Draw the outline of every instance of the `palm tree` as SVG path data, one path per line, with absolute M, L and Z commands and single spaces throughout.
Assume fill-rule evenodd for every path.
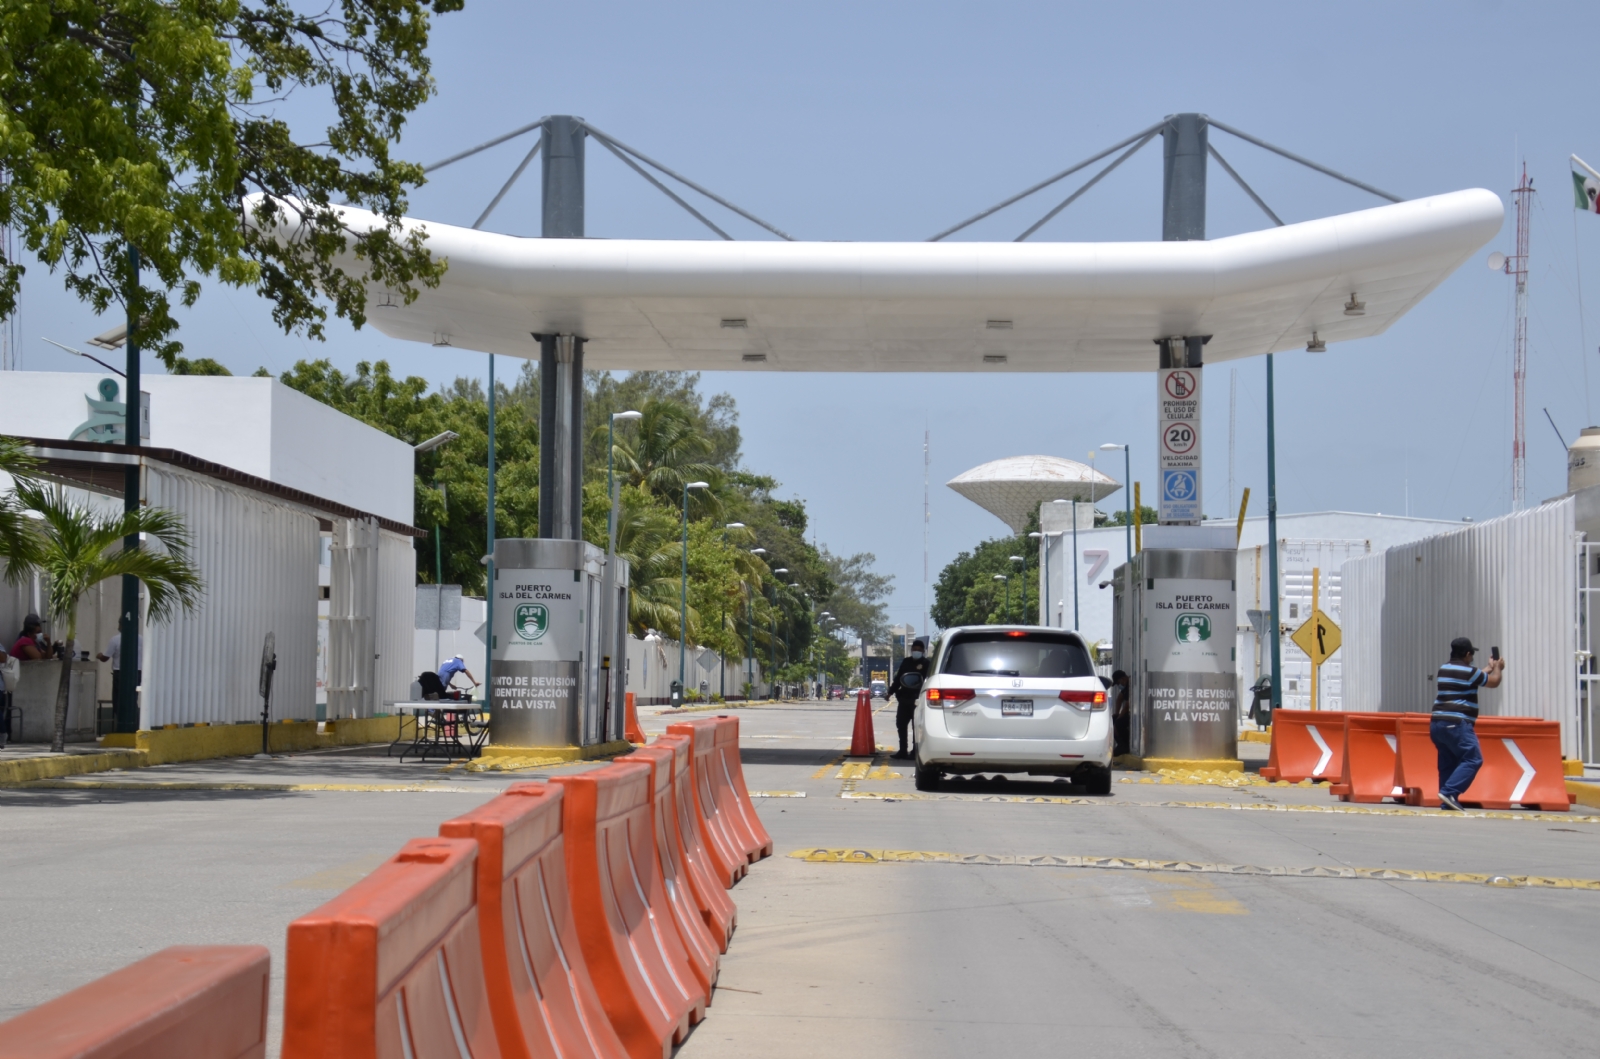
M 132 575 L 145 585 L 150 621 L 163 621 L 180 609 L 193 611 L 204 589 L 199 572 L 188 558 L 189 538 L 182 520 L 173 512 L 155 507 L 108 515 L 71 503 L 59 486 L 47 488 L 25 481 L 15 490 L 19 507 L 40 516 L 27 529 L 33 540 L 34 557 L 28 566 L 48 576 L 49 588 L 46 606 L 57 628 L 66 630 L 65 654 L 56 699 L 52 752 L 64 751 L 70 679 L 75 652 L 77 604 L 84 593 L 106 579 Z M 137 534 L 161 548 L 124 549 L 123 539 Z
M 682 549 L 678 521 L 668 511 L 642 500 L 637 492 L 627 491 L 623 495 L 618 526 L 617 554 L 628 562 L 630 571 L 629 620 L 638 635 L 643 636 L 647 629 L 655 628 L 680 639 L 683 631 L 679 629 L 679 593 Z M 696 623 L 699 615 L 690 607 L 689 620 Z
M 716 501 L 712 494 L 723 477 L 721 469 L 706 460 L 714 451 L 714 443 L 702 433 L 689 410 L 677 403 L 654 398 L 644 403 L 641 419 L 633 441 L 617 438 L 615 453 L 619 472 L 626 482 L 646 489 L 664 502 L 676 506 L 685 482 L 700 480 L 711 482 L 714 488 L 695 498 L 702 505 L 714 508 Z
M 31 532 L 28 519 L 17 501 L 14 493 L 0 494 L 0 558 L 7 561 L 6 580 L 18 585 L 37 562 L 37 535 Z M 11 438 L 0 436 L 0 472 L 10 475 L 14 483 L 27 483 L 39 462 L 26 454 L 21 444 Z

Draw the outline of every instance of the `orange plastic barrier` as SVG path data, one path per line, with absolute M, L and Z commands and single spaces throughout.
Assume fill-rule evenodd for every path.
M 1407 805 L 1436 807 L 1441 804 L 1438 797 L 1438 772 L 1437 751 L 1430 738 L 1430 715 L 1417 713 L 1401 714 L 1398 724 L 1394 785 L 1402 790 Z
M 863 689 L 858 692 L 851 747 L 849 757 L 870 757 L 874 755 L 876 747 L 869 690 Z
M 266 1047 L 269 950 L 259 946 L 172 946 L 32 1009 L 0 1025 L 0 1056 L 34 1059 L 141 1059 L 162 1056 L 181 1056 L 185 1059 L 265 1059 Z
M 731 888 L 748 870 L 749 861 L 742 844 L 736 837 L 715 793 L 713 759 L 717 754 L 715 730 L 709 726 L 686 722 L 676 722 L 668 726 L 668 734 L 684 737 L 689 740 L 692 763 L 694 805 L 702 838 L 717 878 L 725 888 Z
M 719 717 L 682 722 L 669 726 L 669 731 L 677 731 L 681 728 L 710 733 L 710 749 L 703 754 L 696 754 L 696 769 L 705 771 L 705 782 L 715 803 L 735 857 L 747 863 L 752 863 L 770 853 L 771 841 L 758 819 L 746 793 L 742 799 L 735 788 L 728 762 L 730 756 L 738 763 L 737 722 L 734 718 Z
M 709 1004 L 717 978 L 720 962 L 720 946 L 713 937 L 695 901 L 678 831 L 677 793 L 674 783 L 674 749 L 669 746 L 648 746 L 637 749 L 628 759 L 647 761 L 652 767 L 654 788 L 653 805 L 656 850 L 666 889 L 667 903 L 696 977 L 707 994 Z
M 652 816 L 652 771 L 646 763 L 621 760 L 594 771 L 552 779 L 566 791 L 563 821 L 570 891 L 580 943 L 599 997 L 627 1051 L 635 1059 L 668 1059 L 675 1044 L 684 1041 L 691 1023 L 703 1019 L 707 996 L 694 976 L 668 910 L 665 886 L 656 854 Z
M 734 796 L 734 806 L 756 842 L 756 860 L 770 856 L 774 848 L 773 841 L 761 821 L 749 794 L 742 770 L 739 722 L 737 716 L 717 715 L 715 721 L 717 732 L 717 746 L 721 753 L 724 780 L 730 793 Z
M 644 745 L 647 740 L 637 717 L 634 692 L 625 692 L 625 737 L 628 742 L 637 745 Z
M 1458 800 L 1463 804 L 1489 809 L 1507 809 L 1518 806 L 1549 811 L 1568 811 L 1575 798 L 1566 789 L 1560 750 L 1559 722 L 1520 718 L 1480 717 L 1475 726 L 1484 762 L 1473 782 Z M 1439 806 L 1437 751 L 1430 738 L 1428 715 L 1412 715 L 1402 727 L 1401 758 L 1396 767 L 1396 783 L 1405 788 L 1409 805 Z
M 500 1055 L 484 981 L 475 898 L 476 843 L 466 839 L 430 838 L 410 840 L 394 858 L 326 904 L 290 924 L 287 941 L 282 1059 L 399 1059 L 467 1055 L 480 1059 L 497 1059 Z
M 695 803 L 691 738 L 670 734 L 657 737 L 652 746 L 670 748 L 674 755 L 674 777 L 679 836 L 694 898 L 721 953 L 725 953 L 736 925 L 737 910 L 724 885 L 720 881 L 704 842 Z
M 502 1054 L 511 1059 L 625 1059 L 627 1053 L 614 1030 L 592 982 L 578 937 L 569 896 L 562 829 L 563 788 L 540 783 L 521 783 L 475 810 L 440 825 L 442 837 L 475 839 L 478 844 L 477 899 L 481 949 L 488 1000 Z
M 1298 782 L 1306 779 L 1331 780 L 1343 774 L 1343 739 L 1345 711 L 1308 711 L 1279 709 L 1273 711 L 1272 736 L 1268 764 L 1259 770 L 1262 778 Z
M 1404 715 L 1396 713 L 1347 713 L 1345 719 L 1343 764 L 1340 781 L 1330 787 L 1330 792 L 1346 802 L 1379 803 L 1390 797 L 1404 802 L 1405 792 L 1395 781 L 1400 719 Z

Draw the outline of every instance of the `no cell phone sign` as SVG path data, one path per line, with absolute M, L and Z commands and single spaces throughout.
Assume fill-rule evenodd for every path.
M 1173 399 L 1184 400 L 1193 398 L 1197 390 L 1195 376 L 1187 370 L 1175 370 L 1167 373 L 1164 384 L 1167 396 Z

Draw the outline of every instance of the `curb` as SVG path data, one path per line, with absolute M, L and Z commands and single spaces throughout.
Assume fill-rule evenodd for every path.
M 0 761 L 0 787 L 14 787 L 31 782 L 107 771 L 122 768 L 140 768 L 149 764 L 147 752 L 138 750 L 113 750 L 87 754 L 64 754 Z
M 1565 783 L 1568 793 L 1574 798 L 1575 803 L 1593 808 L 1600 808 L 1600 784 L 1591 783 L 1572 779 L 1567 779 Z

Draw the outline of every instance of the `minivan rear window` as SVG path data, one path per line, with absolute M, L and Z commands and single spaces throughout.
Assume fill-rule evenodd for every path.
M 1096 675 L 1089 654 L 1079 638 L 1068 634 L 1040 631 L 1017 634 L 1004 631 L 960 633 L 948 649 L 940 668 L 940 673 L 965 676 L 1001 676 L 1043 678 L 1085 677 Z

